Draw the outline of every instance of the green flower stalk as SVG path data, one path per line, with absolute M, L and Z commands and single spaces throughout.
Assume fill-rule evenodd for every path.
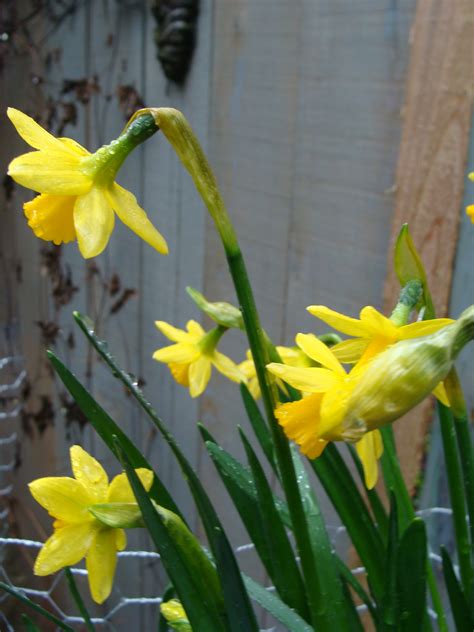
M 370 431 L 390 423 L 403 415 L 420 402 L 448 375 L 458 354 L 465 345 L 474 338 L 474 305 L 464 311 L 458 320 L 435 333 L 419 338 L 400 341 L 375 357 L 355 388 L 349 401 L 347 416 L 343 423 L 345 434 L 351 434 Z

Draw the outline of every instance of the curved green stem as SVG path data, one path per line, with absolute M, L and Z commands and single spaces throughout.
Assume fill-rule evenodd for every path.
M 219 191 L 216 180 L 202 149 L 186 119 L 179 111 L 169 108 L 161 108 L 149 111 L 154 115 L 156 123 L 175 150 L 182 163 L 191 176 L 215 224 L 222 241 L 242 313 L 249 344 L 252 353 L 266 413 L 274 442 L 278 466 L 293 525 L 293 529 L 303 572 L 309 608 L 313 625 L 321 630 L 329 629 L 325 617 L 325 606 L 320 601 L 319 579 L 304 509 L 288 442 L 275 418 L 276 397 L 275 388 L 268 380 L 265 368 L 269 361 L 266 343 L 244 261 L 234 229 Z

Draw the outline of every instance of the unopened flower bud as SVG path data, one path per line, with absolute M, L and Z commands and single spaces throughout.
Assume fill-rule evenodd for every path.
M 197 306 L 221 327 L 244 329 L 243 318 L 240 309 L 227 302 L 210 302 L 197 290 L 191 287 L 187 287 L 186 290 L 189 295 Z
M 192 632 L 192 630 L 183 607 L 180 601 L 175 599 L 162 603 L 160 607 L 161 612 L 172 629 L 181 632 Z
M 348 411 L 342 425 L 342 435 L 345 440 L 356 441 L 363 433 L 390 423 L 399 418 L 424 399 L 449 373 L 458 354 L 467 343 L 474 338 L 474 305 L 464 311 L 458 320 L 435 333 L 423 337 L 401 341 L 393 345 L 374 359 L 361 377 L 353 391 L 348 404 Z

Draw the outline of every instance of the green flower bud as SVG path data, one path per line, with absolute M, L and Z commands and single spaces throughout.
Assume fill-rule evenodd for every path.
M 365 433 L 392 422 L 402 416 L 421 401 L 448 375 L 459 352 L 474 336 L 474 305 L 464 311 L 457 321 L 433 334 L 418 338 L 400 341 L 375 357 L 361 377 L 353 391 L 348 404 L 348 411 L 342 425 L 342 437 L 349 441 L 356 441 Z
M 419 255 L 409 232 L 408 224 L 404 224 L 401 229 L 396 242 L 394 250 L 394 268 L 398 279 L 402 287 L 407 285 L 411 281 L 419 281 L 423 289 L 423 295 L 418 305 L 419 308 L 424 305 L 426 309 L 426 318 L 434 318 L 434 309 L 431 295 L 428 288 L 426 274 L 421 258 Z
M 220 326 L 228 328 L 236 328 L 244 330 L 243 318 L 240 310 L 231 304 L 226 302 L 210 302 L 198 291 L 191 287 L 187 287 L 186 290 L 189 295 L 198 307 Z

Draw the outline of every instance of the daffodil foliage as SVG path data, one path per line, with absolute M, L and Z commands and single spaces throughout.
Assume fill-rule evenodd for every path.
M 188 292 L 195 303 L 217 325 L 208 331 L 191 319 L 183 330 L 161 320 L 155 322 L 160 333 L 172 343 L 157 349 L 152 358 L 167 365 L 174 379 L 196 398 L 207 389 L 213 368 L 240 387 L 250 424 L 272 471 L 273 486 L 243 427 L 238 428 L 248 462 L 244 464 L 223 449 L 202 424 L 199 432 L 275 590 L 270 592 L 242 573 L 216 507 L 173 436 L 128 372 L 120 367 L 88 319 L 74 315 L 82 331 L 115 376 L 133 396 L 176 458 L 200 515 L 210 549 L 205 549 L 185 524 L 182 511 L 140 451 L 74 375 L 50 352 L 53 367 L 84 415 L 126 470 L 110 482 L 101 464 L 77 445 L 71 448 L 72 477 L 52 477 L 35 480 L 29 485 L 34 498 L 54 517 L 53 532 L 40 551 L 33 571 L 45 576 L 85 559 L 91 594 L 101 604 L 111 593 L 118 552 L 126 546 L 125 528 L 147 527 L 178 598 L 163 597 L 161 624 L 185 632 L 259 632 L 252 599 L 291 632 L 349 632 L 363 627 L 351 596 L 355 593 L 367 609 L 376 632 L 429 630 L 427 587 L 440 631 L 448 632 L 447 621 L 428 553 L 425 525 L 415 512 L 398 463 L 390 425 L 432 393 L 438 398 L 459 568 L 459 579 L 449 554 L 442 552 L 444 576 L 458 629 L 472 629 L 474 514 L 474 458 L 466 408 L 453 364 L 464 346 L 474 338 L 474 305 L 455 319 L 436 319 L 427 276 L 406 225 L 402 228 L 395 247 L 395 270 L 403 291 L 390 317 L 366 305 L 357 319 L 318 304 L 307 307 L 310 313 L 347 338 L 334 334 L 297 333 L 294 346 L 274 346 L 260 321 L 242 253 L 211 168 L 189 124 L 181 113 L 169 107 L 139 110 L 116 140 L 91 154 L 72 139 L 55 138 L 25 114 L 10 108 L 7 113 L 22 138 L 35 150 L 13 159 L 8 170 L 13 180 L 40 193 L 23 207 L 29 224 L 37 237 L 59 244 L 76 240 L 84 258 L 96 256 L 106 248 L 116 216 L 159 252 L 167 253 L 166 243 L 132 195 L 116 182 L 117 173 L 131 150 L 160 130 L 190 175 L 221 238 L 239 305 L 210 301 L 191 287 Z M 362 584 L 335 552 L 300 452 L 308 459 L 345 526 L 368 577 Z M 246 332 L 248 350 L 240 364 L 218 350 L 224 335 Z M 339 442 L 356 445 L 351 452 L 366 488 L 362 491 L 336 446 Z M 390 509 L 389 513 L 375 489 L 380 458 Z M 467 209 L 474 221 L 474 206 Z

